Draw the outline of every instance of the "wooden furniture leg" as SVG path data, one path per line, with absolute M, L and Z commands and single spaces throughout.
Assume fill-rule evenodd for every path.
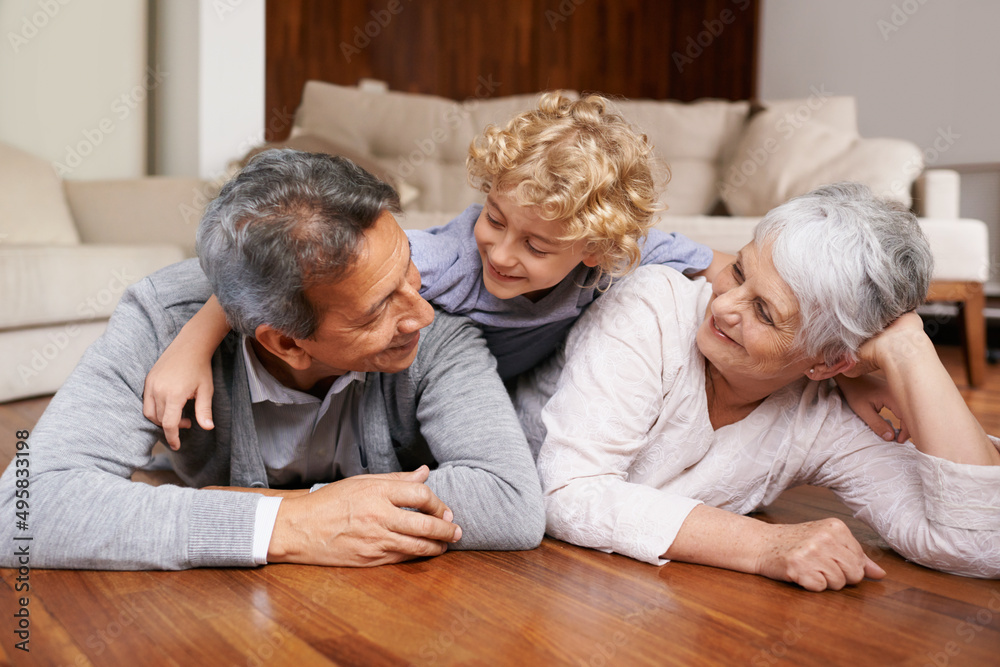
M 984 312 L 985 304 L 985 296 L 982 283 L 974 282 L 932 282 L 927 301 L 951 301 L 959 304 L 963 327 L 963 344 L 970 387 L 980 387 L 984 381 L 986 369 L 986 328 Z

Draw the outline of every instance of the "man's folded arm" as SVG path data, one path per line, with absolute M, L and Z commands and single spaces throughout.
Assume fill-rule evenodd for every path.
M 179 569 L 201 566 L 253 566 L 253 529 L 259 495 L 220 491 L 205 491 L 166 485 L 157 487 L 130 481 L 131 474 L 149 461 L 151 449 L 160 436 L 157 428 L 143 417 L 141 396 L 144 376 L 168 341 L 161 340 L 175 331 L 167 312 L 155 302 L 155 286 L 148 278 L 127 290 L 101 338 L 91 346 L 27 439 L 29 458 L 27 529 L 18 529 L 11 520 L 1 524 L 2 540 L 11 545 L 13 536 L 30 537 L 31 566 L 40 567 L 115 569 Z M 13 464 L 0 479 L 0 504 L 13 516 L 17 490 Z M 15 566 L 8 550 L 0 561 L 0 565 Z
M 417 417 L 421 432 L 438 464 L 426 483 L 455 513 L 455 521 L 463 530 L 463 537 L 452 549 L 518 550 L 536 548 L 544 535 L 545 517 L 540 485 L 532 456 L 508 395 L 495 370 L 495 363 L 478 328 L 466 319 L 438 313 L 437 319 L 420 344 L 431 347 L 431 354 L 419 356 L 420 385 L 418 389 Z

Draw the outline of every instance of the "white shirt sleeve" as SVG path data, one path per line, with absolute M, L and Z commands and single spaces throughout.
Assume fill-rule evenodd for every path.
M 983 466 L 957 463 L 922 453 L 911 443 L 885 442 L 871 432 L 844 404 L 827 415 L 812 451 L 824 459 L 806 482 L 831 488 L 855 515 L 877 531 L 893 549 L 905 557 L 933 569 L 967 576 L 1000 578 L 1000 466 Z M 994 446 L 1000 446 L 1000 440 L 991 437 Z
M 253 538 L 253 554 L 254 562 L 259 565 L 267 564 L 267 555 L 270 541 L 276 521 L 277 514 L 282 497 L 265 496 L 260 499 L 256 511 Z
M 663 346 L 690 345 L 676 340 L 670 318 L 676 323 L 672 286 L 661 271 L 647 272 L 639 270 L 597 301 L 576 325 L 566 343 L 566 363 L 554 394 L 541 413 L 547 434 L 539 454 L 538 466 L 546 502 L 547 532 L 558 539 L 599 550 L 615 552 L 657 565 L 667 562 L 662 556 L 672 543 L 688 513 L 701 502 L 629 480 L 629 472 L 648 444 L 650 431 L 657 420 L 677 370 L 669 367 L 675 354 L 665 358 Z

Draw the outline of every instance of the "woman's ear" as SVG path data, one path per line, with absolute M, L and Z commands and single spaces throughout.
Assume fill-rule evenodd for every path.
M 823 380 L 831 378 L 837 375 L 849 373 L 852 368 L 856 365 L 856 361 L 845 358 L 831 366 L 823 362 L 818 362 L 809 368 L 805 373 L 808 378 L 814 380 Z
M 255 337 L 258 343 L 270 353 L 291 367 L 296 370 L 306 370 L 312 365 L 312 358 L 306 351 L 297 344 L 296 340 L 285 335 L 276 330 L 269 325 L 261 324 L 255 331 Z

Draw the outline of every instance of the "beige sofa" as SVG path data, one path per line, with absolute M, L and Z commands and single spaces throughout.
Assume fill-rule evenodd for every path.
M 155 270 L 194 254 L 195 227 L 207 198 L 213 195 L 210 185 L 196 179 L 153 178 L 111 181 L 59 181 L 49 163 L 6 144 L 0 144 L 0 291 L 0 348 L 4 352 L 0 371 L 0 402 L 52 393 L 61 385 L 88 345 L 104 331 L 108 317 L 127 286 Z
M 672 176 L 664 197 L 669 209 L 658 217 L 658 228 L 679 232 L 721 251 L 735 252 L 749 240 L 753 226 L 764 212 L 791 197 L 832 181 L 857 180 L 914 208 L 931 243 L 936 265 L 930 299 L 956 302 L 962 307 L 970 384 L 979 385 L 985 371 L 985 332 L 983 287 L 989 272 L 987 227 L 982 221 L 959 218 L 959 175 L 951 170 L 923 170 L 922 151 L 903 140 L 862 138 L 858 132 L 856 100 L 815 89 L 807 98 L 766 103 L 752 114 L 750 103 L 707 100 L 687 104 L 668 101 L 618 100 L 618 109 L 647 135 L 659 156 L 670 165 Z M 442 224 L 482 196 L 466 182 L 465 161 L 470 141 L 489 123 L 503 123 L 517 112 L 535 106 L 537 95 L 454 101 L 427 95 L 374 91 L 313 81 L 307 83 L 291 137 L 302 146 L 313 142 L 370 165 L 391 178 L 408 199 L 403 227 L 420 228 Z M 725 205 L 731 215 L 715 215 Z

